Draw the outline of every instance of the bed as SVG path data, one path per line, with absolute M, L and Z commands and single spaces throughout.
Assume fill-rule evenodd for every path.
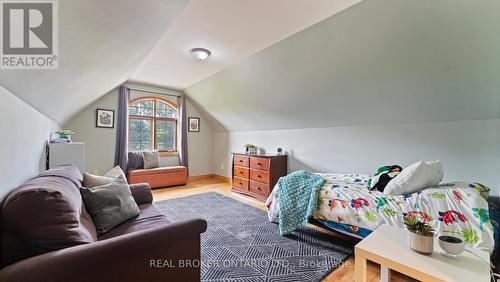
M 328 174 L 318 173 L 325 181 L 319 192 L 319 206 L 317 211 L 313 214 L 311 219 L 316 223 L 333 230 L 358 238 L 364 238 L 380 225 L 385 224 L 404 228 L 403 219 L 404 215 L 414 215 L 430 223 L 436 231 L 437 235 L 450 235 L 462 238 L 469 246 L 492 252 L 495 244 L 493 224 L 490 220 L 488 202 L 486 201 L 482 185 L 475 183 L 455 182 L 442 184 L 424 189 L 409 195 L 387 195 L 381 192 L 368 190 L 367 183 L 370 175 L 356 174 Z M 278 184 L 267 200 L 266 204 L 270 221 L 278 223 L 279 209 Z

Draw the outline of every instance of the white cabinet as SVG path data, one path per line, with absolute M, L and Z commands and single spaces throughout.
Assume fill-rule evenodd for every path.
M 81 172 L 84 172 L 85 166 L 85 144 L 82 142 L 75 142 L 71 143 L 50 143 L 48 146 L 48 165 L 49 169 L 61 165 L 67 164 L 71 164 L 79 168 Z

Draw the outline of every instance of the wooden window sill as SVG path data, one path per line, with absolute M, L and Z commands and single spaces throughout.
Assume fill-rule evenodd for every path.
M 159 154 L 161 157 L 172 156 L 177 156 L 180 154 L 177 152 L 159 152 Z

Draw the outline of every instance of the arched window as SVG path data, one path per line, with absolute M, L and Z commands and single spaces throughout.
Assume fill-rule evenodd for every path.
M 177 152 L 177 131 L 178 117 L 176 105 L 167 100 L 155 97 L 142 97 L 132 100 L 129 104 L 129 150 L 132 151 L 148 149 L 156 149 L 161 152 Z

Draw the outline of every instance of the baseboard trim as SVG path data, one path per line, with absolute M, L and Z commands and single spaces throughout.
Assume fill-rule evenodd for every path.
M 205 175 L 189 176 L 188 178 L 188 182 L 191 181 L 201 181 L 199 180 L 214 178 L 223 181 L 227 183 L 231 183 L 231 178 L 215 174 L 207 174 Z
M 210 178 L 214 178 L 214 175 L 212 174 L 205 174 L 207 175 L 202 175 L 190 176 L 188 177 L 188 181 L 196 181 Z

